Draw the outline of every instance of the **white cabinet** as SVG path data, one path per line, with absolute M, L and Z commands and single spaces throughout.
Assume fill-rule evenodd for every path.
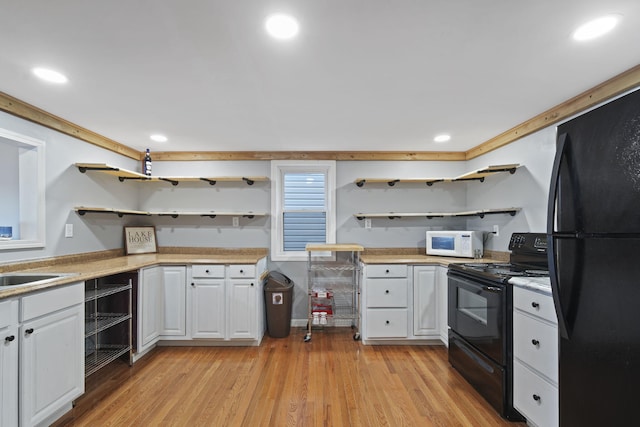
M 362 327 L 361 334 L 363 343 L 367 344 L 370 339 L 407 339 L 409 332 L 409 293 L 408 266 L 403 264 L 372 264 L 364 266 L 364 284 L 362 288 L 362 301 L 364 306 Z
M 436 283 L 436 266 L 413 266 L 413 323 L 414 335 L 432 338 L 439 338 L 439 313 L 438 296 L 439 290 Z
M 513 324 L 514 348 L 514 406 L 527 420 L 528 424 L 543 427 L 559 426 L 558 376 L 558 343 L 557 324 L 552 296 L 519 286 L 514 286 L 513 298 L 514 302 Z
M 79 283 L 28 295 L 21 299 L 20 353 L 19 388 L 20 426 L 28 426 L 50 423 L 70 409 L 72 401 L 84 392 L 84 283 Z
M 183 337 L 186 335 L 186 266 L 162 266 L 162 300 L 161 327 L 160 336 Z
M 224 266 L 212 266 L 206 270 L 206 278 L 202 278 L 201 269 L 204 273 L 204 269 L 200 268 L 206 266 L 193 266 L 192 272 L 193 278 L 191 285 L 191 338 L 225 339 L 225 319 L 226 315 Z M 216 269 L 220 272 L 215 273 Z M 217 274 L 218 278 L 214 278 Z
M 364 344 L 377 344 L 399 342 L 422 342 L 426 344 L 441 343 L 448 344 L 447 307 L 447 267 L 432 265 L 378 264 L 364 264 L 363 271 L 362 303 L 364 308 L 362 315 L 362 335 Z
M 163 266 L 145 268 L 140 270 L 138 290 L 138 353 L 141 354 L 153 347 L 157 342 L 159 338 L 162 325 L 162 314 Z
M 12 427 L 18 425 L 18 371 L 19 367 L 18 354 L 19 343 L 18 334 L 18 308 L 19 304 L 18 300 L 5 300 L 0 302 L 0 427 Z
M 438 306 L 438 316 L 440 340 L 444 344 L 448 346 L 448 275 L 447 277 L 448 267 L 438 266 L 436 269 L 436 282 Z
M 262 294 L 262 284 L 259 276 L 266 268 L 266 259 L 262 259 L 258 264 L 236 265 L 193 265 L 191 269 L 191 337 L 195 339 L 230 340 L 238 340 L 261 341 L 264 330 L 264 306 Z

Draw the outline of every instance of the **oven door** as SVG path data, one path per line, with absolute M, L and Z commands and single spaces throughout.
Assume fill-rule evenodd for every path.
M 459 276 L 450 272 L 448 276 L 448 322 L 451 329 L 470 344 L 502 366 L 507 364 L 505 352 L 506 334 L 507 294 L 506 287 L 501 284 Z

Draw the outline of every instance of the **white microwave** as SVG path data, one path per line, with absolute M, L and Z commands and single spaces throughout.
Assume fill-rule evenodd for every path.
M 482 256 L 483 250 L 483 234 L 479 231 L 426 231 L 426 254 L 431 255 L 437 255 L 457 257 L 466 257 L 473 258 L 475 254 Z

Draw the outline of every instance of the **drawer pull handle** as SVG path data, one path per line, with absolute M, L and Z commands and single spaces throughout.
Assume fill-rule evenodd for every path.
M 32 334 L 34 331 L 34 329 L 32 328 L 27 329 L 25 330 L 25 334 L 28 335 Z
M 241 269 L 238 271 L 242 274 L 245 272 L 243 271 L 245 270 Z
M 538 345 L 539 347 L 540 342 L 536 339 L 532 339 L 532 341 L 531 341 L 533 345 L 537 347 Z
M 385 271 L 386 274 L 390 273 L 390 270 L 388 269 L 386 270 Z
M 5 339 L 5 342 L 11 342 L 15 340 L 15 336 L 13 335 L 9 336 L 8 335 Z
M 211 271 L 207 269 L 206 271 L 205 269 L 205 273 L 209 274 L 210 272 Z
M 539 303 L 535 302 L 532 302 L 531 305 L 534 308 L 539 308 Z
M 539 395 L 535 394 L 534 395 L 533 393 L 532 398 L 535 400 L 533 401 L 540 402 L 541 398 Z

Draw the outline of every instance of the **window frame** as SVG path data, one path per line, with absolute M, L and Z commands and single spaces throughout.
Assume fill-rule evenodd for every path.
M 0 143 L 9 143 L 25 149 L 18 157 L 18 169 L 20 185 L 19 194 L 20 214 L 19 220 L 20 224 L 20 239 L 14 239 L 6 241 L 0 241 L 0 251 L 31 248 L 41 248 L 46 246 L 45 215 L 45 190 L 46 186 L 45 169 L 45 142 L 35 138 L 0 128 L 0 138 L 5 140 Z
M 284 205 L 284 174 L 289 173 L 323 173 L 326 178 L 325 182 L 326 218 L 326 243 L 331 244 L 336 242 L 336 162 L 331 160 L 325 161 L 319 161 L 273 160 L 271 164 L 271 210 L 272 214 L 271 223 L 271 260 L 276 261 L 306 261 L 308 256 L 307 251 L 284 251 L 284 227 L 283 223 Z

